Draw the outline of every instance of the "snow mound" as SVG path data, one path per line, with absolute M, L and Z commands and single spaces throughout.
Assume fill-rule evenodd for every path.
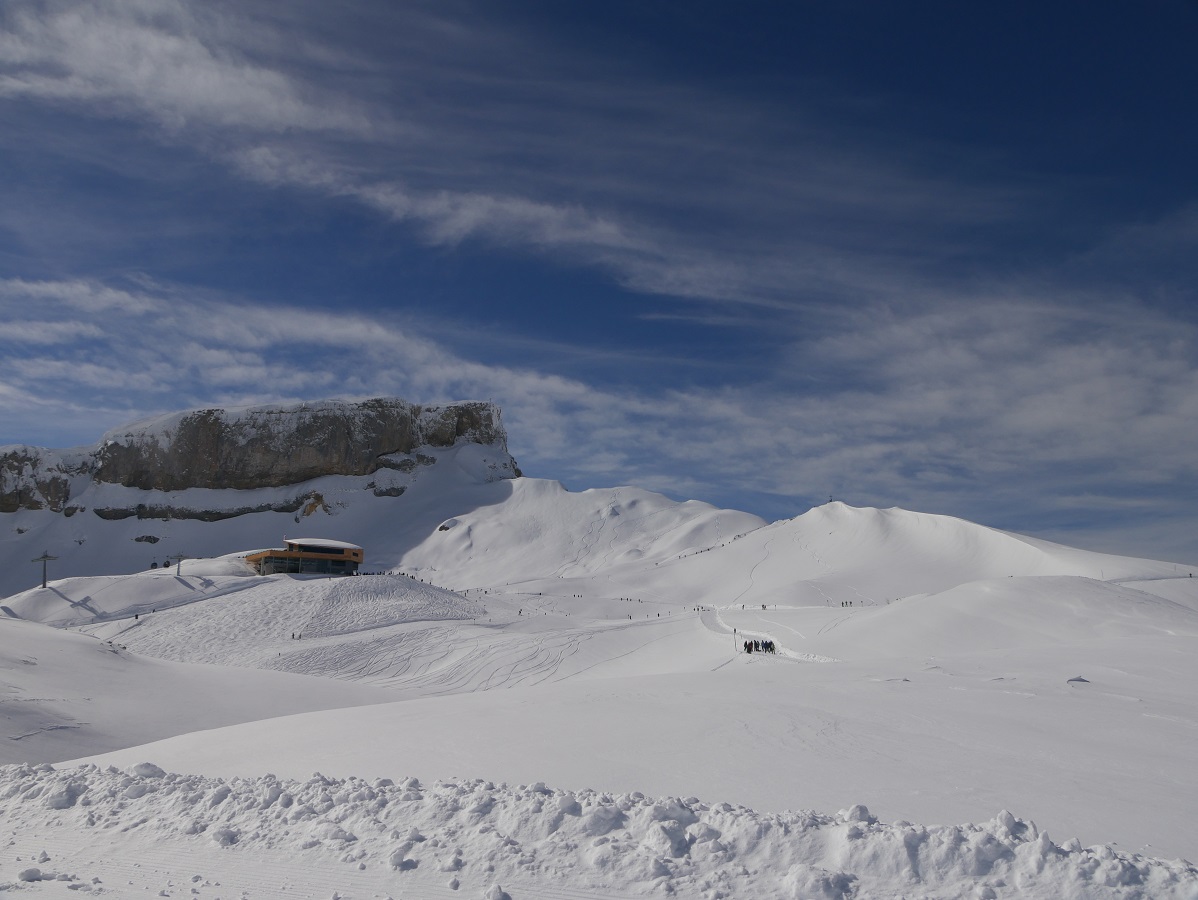
M 113 638 L 113 626 L 121 628 L 120 639 L 140 653 L 175 661 L 287 669 L 293 655 L 304 653 L 313 642 L 413 623 L 467 620 L 483 614 L 482 605 L 452 592 L 397 575 L 371 575 L 351 577 L 276 575 L 249 579 L 241 590 L 215 593 L 196 603 L 141 618 L 132 629 L 128 620 L 84 629 L 97 637 Z
M 678 502 L 641 488 L 625 487 L 568 492 L 557 481 L 523 478 L 511 483 L 511 495 L 502 503 L 451 516 L 401 559 L 403 570 L 425 574 L 442 583 L 450 577 L 455 585 L 498 585 L 547 578 L 581 578 L 605 575 L 613 567 L 652 568 L 655 561 L 663 561 L 762 527 L 764 520 L 747 513 L 719 509 L 697 501 Z
M 647 575 L 662 585 L 687 584 L 696 598 L 718 606 L 738 604 L 821 605 L 880 605 L 900 597 L 941 592 L 968 582 L 1009 577 L 1071 575 L 1103 580 L 1122 578 L 1176 576 L 1180 567 L 1173 564 L 1083 551 L 993 529 L 953 517 L 892 509 L 853 508 L 837 501 L 812 510 L 796 518 L 775 523 L 713 548 L 712 552 L 688 556 Z
M 419 896 L 423 884 L 502 893 L 501 884 L 524 883 L 563 891 L 602 891 L 604 896 L 701 896 L 709 898 L 989 897 L 1098 898 L 1192 898 L 1198 889 L 1198 869 L 1183 861 L 1167 861 L 1071 841 L 1059 846 L 1044 832 L 1004 811 L 983 824 L 932 826 L 879 822 L 858 804 L 833 815 L 804 811 L 766 814 L 741 806 L 635 793 L 562 792 L 539 784 L 512 786 L 471 779 L 422 785 L 418 780 L 334 780 L 317 774 L 302 782 L 271 777 L 227 780 L 167 773 L 145 762 L 133 770 L 10 766 L 0 769 L 0 818 L 6 830 L 31 846 L 55 833 L 57 842 L 116 832 L 134 855 L 166 840 L 200 853 L 218 849 L 229 872 L 242 864 L 342 870 L 343 878 L 381 876 Z M 176 880 L 191 873 L 197 864 L 181 852 L 174 863 L 188 868 L 157 873 Z M 59 853 L 53 862 L 74 868 L 76 861 Z
M 215 560 L 189 560 L 180 568 L 185 574 L 176 575 L 174 567 L 127 575 L 78 577 L 49 582 L 45 589 L 39 587 L 16 594 L 6 600 L 2 608 L 4 615 L 59 627 L 73 627 L 111 619 L 120 619 L 187 604 L 253 587 L 258 577 L 242 560 L 224 558 Z

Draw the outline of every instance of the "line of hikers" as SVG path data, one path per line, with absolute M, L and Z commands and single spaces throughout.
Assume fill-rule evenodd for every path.
M 771 640 L 745 640 L 743 645 L 746 653 L 761 652 L 772 653 L 776 653 L 775 643 Z

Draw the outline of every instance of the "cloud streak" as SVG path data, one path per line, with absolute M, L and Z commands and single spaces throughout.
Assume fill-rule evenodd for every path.
M 110 176 L 115 186 L 88 205 L 69 187 L 22 193 L 23 207 L 3 212 L 4 226 L 37 248 L 59 234 L 70 263 L 23 264 L 19 251 L 0 257 L 11 277 L 0 281 L 0 409 L 12 434 L 79 435 L 178 407 L 397 394 L 421 402 L 491 397 L 504 406 L 516 453 L 528 471 L 586 485 L 628 481 L 735 505 L 750 495 L 767 514 L 791 513 L 832 493 L 854 502 L 941 510 L 995 523 L 1086 528 L 1085 516 L 1179 516 L 1194 499 L 1198 340 L 1188 306 L 1198 218 L 1191 202 L 1160 218 L 1057 234 L 1065 182 L 1007 168 L 1000 155 L 885 131 L 864 116 L 846 128 L 812 83 L 797 83 L 786 102 L 668 78 L 625 60 L 550 46 L 469 0 L 447 3 L 189 2 L 185 0 L 12 0 L 0 9 L 0 104 L 32 136 L 50 121 L 61 167 L 87 167 L 86 185 Z M 403 281 L 384 292 L 403 300 L 337 303 L 260 287 L 237 285 L 238 236 L 272 250 L 309 216 L 332 233 L 347 218 L 388 251 L 467 263 L 491 255 L 595 274 L 623 304 L 621 326 L 712 335 L 662 347 L 590 339 L 586 326 L 547 335 L 497 313 L 486 322 L 437 319 L 435 296 Z M 555 286 L 524 315 L 567 319 L 580 300 Z M 180 232 L 143 252 L 114 253 L 162 230 L 160 203 Z M 188 205 L 217 185 L 211 221 L 188 218 Z M 172 266 L 157 252 L 164 247 L 185 257 Z
M 330 130 L 369 133 L 369 118 L 327 98 L 309 97 L 286 74 L 248 60 L 226 41 L 218 41 L 220 22 L 199 7 L 176 2 L 147 3 L 140 0 L 99 0 L 84 4 L 14 4 L 5 18 L 6 29 L 0 35 L 0 59 L 6 64 L 0 78 L 0 95 L 83 104 L 105 104 L 114 115 L 145 115 L 172 131 L 195 124 L 273 132 L 291 129 Z
M 353 56 L 334 22 L 308 8 L 310 19 L 295 21 L 259 6 L 122 0 L 44 5 L 17 0 L 9 9 L 0 43 L 0 96 L 69 105 L 80 115 L 153 123 L 160 141 L 197 147 L 259 184 L 348 199 L 414 231 L 428 244 L 452 247 L 471 240 L 596 268 L 632 291 L 693 299 L 784 306 L 885 292 L 894 273 L 919 269 L 953 255 L 959 229 L 1000 227 L 1026 198 L 1010 186 L 987 189 L 845 141 L 811 115 L 794 122 L 787 110 L 743 110 L 738 100 L 680 85 L 650 83 L 631 72 L 613 84 L 605 61 L 554 54 L 482 15 L 469 27 L 417 4 L 387 14 L 386 27 L 399 46 Z M 312 27 L 326 26 L 323 40 L 314 37 Z
M 515 452 L 528 472 L 588 483 L 630 483 L 721 500 L 730 485 L 793 505 L 795 514 L 826 491 L 857 503 L 930 507 L 983 520 L 1019 509 L 1023 516 L 1077 515 L 1080 509 L 1127 511 L 1147 489 L 1170 493 L 1198 477 L 1193 447 L 1198 434 L 1198 336 L 1193 327 L 1161 315 L 1139 315 L 1133 322 L 1101 308 L 1090 314 L 1038 304 L 1005 303 L 986 312 L 961 308 L 894 320 L 878 309 L 793 348 L 795 366 L 785 377 L 738 387 L 614 390 L 514 366 L 479 364 L 388 316 L 305 312 L 192 294 L 182 287 L 119 288 L 86 281 L 0 281 L 0 307 L 17 329 L 39 327 L 46 338 L 5 357 L 0 372 L 9 396 L 0 396 L 0 415 L 19 423 L 37 396 L 36 420 L 83 419 L 98 433 L 119 424 L 109 398 L 128 398 L 119 416 L 127 421 L 185 405 L 285 402 L 324 397 L 405 396 L 427 402 L 493 398 L 504 408 Z M 826 376 L 835 382 L 820 393 L 797 393 L 789 381 Z M 1178 511 L 1193 498 L 1182 492 L 1173 502 L 1159 497 L 1154 508 Z M 838 372 L 869 374 L 841 382 Z

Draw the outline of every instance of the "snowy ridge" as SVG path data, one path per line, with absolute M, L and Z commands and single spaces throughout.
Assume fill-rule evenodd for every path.
M 590 791 L 564 792 L 539 784 L 512 786 L 479 780 L 437 782 L 312 778 L 300 782 L 265 777 L 226 780 L 170 773 L 146 762 L 129 771 L 88 766 L 58 771 L 48 766 L 10 766 L 0 769 L 1 820 L 32 863 L 16 874 L 25 885 L 63 875 L 83 892 L 107 892 L 105 863 L 89 857 L 90 836 L 122 832 L 126 852 L 153 860 L 153 846 L 165 840 L 222 848 L 225 892 L 240 890 L 236 873 L 270 860 L 320 872 L 346 890 L 381 889 L 434 897 L 436 885 L 478 896 L 536 897 L 570 894 L 571 889 L 631 896 L 795 898 L 973 897 L 1074 898 L 1192 898 L 1198 890 L 1198 869 L 1188 863 L 1165 861 L 1072 841 L 1060 846 L 1034 825 L 1002 812 L 984 824 L 930 827 L 880 823 L 859 805 L 829 816 L 808 811 L 768 814 L 729 804 Z M 34 865 L 47 809 L 78 844 Z M 190 884 L 193 896 L 219 897 L 221 887 L 197 874 Z M 184 873 L 145 873 L 150 889 Z M 540 884 L 523 894 L 514 884 Z
M 1014 576 L 1080 576 L 1096 579 L 1174 577 L 1189 570 L 1179 565 L 1083 551 L 992 529 L 952 517 L 889 509 L 853 508 L 837 501 L 792 519 L 766 525 L 753 517 L 696 503 L 678 504 L 634 487 L 567 493 L 558 484 L 526 478 L 512 484 L 509 500 L 457 515 L 402 556 L 400 567 L 447 586 L 485 586 L 556 592 L 570 586 L 590 597 L 635 596 L 718 607 L 728 605 L 839 606 L 841 602 L 877 606 L 902 597 L 941 592 L 968 582 Z
M 501 505 L 487 506 L 453 516 L 399 561 L 404 570 L 458 586 L 510 585 L 544 579 L 583 579 L 598 575 L 609 579 L 623 572 L 641 572 L 667 560 L 761 527 L 765 522 L 756 516 L 695 501 L 681 503 L 642 489 L 627 487 L 569 492 L 558 482 L 523 477 L 510 485 L 511 494 Z
M 157 610 L 164 610 L 260 586 L 245 564 L 239 560 L 206 561 L 203 574 L 174 575 L 174 567 L 128 576 L 96 576 L 61 580 L 50 584 L 46 589 L 36 588 L 8 597 L 3 606 L 4 615 L 61 627 L 73 627 L 111 619 L 123 619 Z

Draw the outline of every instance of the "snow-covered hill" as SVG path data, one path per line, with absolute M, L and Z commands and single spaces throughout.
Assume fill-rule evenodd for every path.
M 0 516 L 0 596 L 17 593 L 40 583 L 42 565 L 29 562 L 46 551 L 58 558 L 49 563 L 49 578 L 126 574 L 149 571 L 151 564 L 165 565 L 174 556 L 207 558 L 281 545 L 286 534 L 335 537 L 366 547 L 366 571 L 394 568 L 404 552 L 429 535 L 452 511 L 465 512 L 482 505 L 498 503 L 510 495 L 510 458 L 502 448 L 465 442 L 449 449 L 421 451 L 422 463 L 407 471 L 389 469 L 362 476 L 329 475 L 296 486 L 239 490 L 190 489 L 176 492 L 145 491 L 116 484 L 90 484 L 78 497 L 89 509 L 70 516 L 48 510 L 21 510 Z M 205 510 L 208 519 L 167 517 L 105 519 L 92 514 L 92 509 L 137 509 L 136 507 Z M 296 497 L 309 498 L 296 507 Z
M 299 406 L 187 411 L 124 426 L 105 435 L 94 447 L 60 451 L 20 446 L 0 447 L 0 598 L 38 583 L 40 573 L 29 561 L 47 552 L 53 557 L 52 578 L 131 573 L 177 556 L 212 557 L 249 547 L 277 546 L 287 531 L 333 528 L 366 540 L 380 530 L 388 539 L 375 545 L 374 562 L 384 569 L 437 522 L 424 521 L 431 503 L 433 518 L 503 494 L 471 489 L 517 477 L 520 471 L 507 451 L 499 410 L 490 403 L 464 403 L 426 408 L 393 398 L 352 403 L 329 401 Z
M 0 880 L 51 896 L 98 890 L 251 896 L 700 897 L 1198 897 L 1198 869 L 1162 858 L 1198 856 L 1191 820 L 1198 797 L 1191 747 L 1198 728 L 1198 582 L 1186 566 L 1075 550 L 943 516 L 831 504 L 777 523 L 629 487 L 571 493 L 555 482 L 512 477 L 500 447 L 468 442 L 421 452 L 425 462 L 383 474 L 326 476 L 303 485 L 323 500 L 305 511 L 248 513 L 216 520 L 105 519 L 24 509 L 5 517 L 25 530 L 0 542 L 6 576 L 27 588 L 0 600 L 2 760 L 59 765 L 0 769 L 0 821 L 15 835 L 0 858 Z M 251 575 L 241 557 L 298 530 L 365 546 L 367 574 L 352 578 Z M 190 488 L 168 499 L 211 509 L 276 502 L 275 489 L 227 492 Z M 48 588 L 33 587 L 31 558 L 46 547 L 59 554 Z M 129 504 L 138 488 L 93 484 L 91 501 Z M 146 557 L 190 556 L 169 569 L 148 569 Z M 403 479 L 402 491 L 375 490 L 382 476 Z M 744 652 L 751 640 L 773 642 L 777 653 Z
M 1014 576 L 1072 575 L 1104 580 L 1177 576 L 1190 572 L 1185 566 L 1083 551 L 1000 531 L 950 517 L 900 510 L 860 509 L 836 502 L 767 526 L 741 514 L 713 510 L 700 504 L 673 504 L 658 496 L 629 488 L 568 493 L 552 482 L 523 479 L 511 484 L 511 499 L 455 516 L 400 558 L 403 569 L 450 586 L 502 586 L 511 591 L 580 594 L 589 599 L 633 596 L 657 602 L 708 605 L 878 605 L 902 597 L 939 592 L 969 581 Z

